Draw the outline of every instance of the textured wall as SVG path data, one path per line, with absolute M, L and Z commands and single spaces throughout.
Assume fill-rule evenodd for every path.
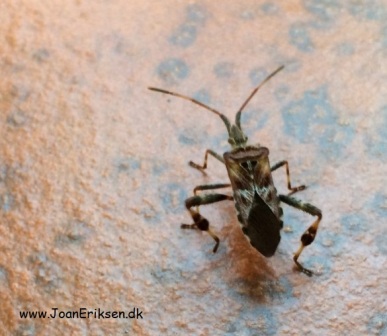
M 0 7 L 0 335 L 281 335 L 387 335 L 387 193 L 386 184 L 387 98 L 387 1 L 314 1 L 177 1 L 53 1 L 2 0 Z M 207 177 L 186 165 L 189 160 L 201 163 L 207 147 L 221 153 L 228 150 L 226 131 L 219 117 L 186 101 L 146 90 L 148 86 L 157 86 L 195 97 L 232 117 L 250 92 L 264 77 L 283 63 L 286 69 L 274 77 L 247 105 L 241 123 L 251 142 L 270 147 L 270 162 L 288 159 L 294 185 L 309 185 L 296 196 L 321 208 L 324 216 L 315 242 L 303 252 L 300 260 L 318 274 L 310 278 L 294 270 L 292 259 L 302 233 L 314 218 L 284 205 L 285 229 L 276 255 L 268 260 L 255 251 L 242 235 L 231 201 L 201 208 L 221 240 L 218 252 L 212 255 L 213 241 L 206 233 L 179 230 L 180 224 L 192 221 L 183 204 L 196 185 L 227 181 L 226 169 L 210 157 Z M 64 312 L 85 308 L 89 311 L 142 311 L 142 319 L 110 318 L 20 318 L 21 311 L 50 311 L 55 307 Z M 273 174 L 278 191 L 287 193 L 284 169 Z

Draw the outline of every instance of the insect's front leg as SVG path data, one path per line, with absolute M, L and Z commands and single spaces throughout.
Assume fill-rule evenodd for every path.
M 274 171 L 279 168 L 285 165 L 286 166 L 287 184 L 288 189 L 292 191 L 287 195 L 291 195 L 295 193 L 296 192 L 306 189 L 306 187 L 307 186 L 303 185 L 296 187 L 291 187 L 290 174 L 288 161 L 284 160 L 277 163 L 271 167 L 271 171 Z
M 187 199 L 185 202 L 186 207 L 190 214 L 194 222 L 193 224 L 182 224 L 181 227 L 183 229 L 197 229 L 203 231 L 207 231 L 211 237 L 215 240 L 216 243 L 213 249 L 214 254 L 217 250 L 220 242 L 218 237 L 210 230 L 209 225 L 209 221 L 199 213 L 198 208 L 199 206 L 213 203 L 225 200 L 233 200 L 233 197 L 228 195 L 222 194 L 206 194 L 204 195 L 194 196 Z M 192 209 L 196 206 L 196 210 Z
M 203 165 L 201 166 L 197 164 L 192 161 L 189 161 L 189 165 L 194 168 L 199 170 L 204 174 L 205 174 L 205 170 L 207 167 L 208 154 L 209 155 L 211 155 L 224 164 L 224 160 L 222 156 L 213 151 L 214 150 L 207 149 L 206 151 Z
M 309 276 L 313 275 L 313 272 L 303 267 L 298 261 L 298 259 L 304 248 L 309 245 L 314 241 L 320 222 L 322 218 L 322 214 L 321 210 L 311 204 L 303 202 L 287 195 L 279 195 L 279 199 L 283 202 L 298 209 L 308 213 L 313 216 L 316 216 L 317 218 L 303 234 L 301 237 L 301 244 L 299 250 L 295 254 L 293 258 L 299 270 Z

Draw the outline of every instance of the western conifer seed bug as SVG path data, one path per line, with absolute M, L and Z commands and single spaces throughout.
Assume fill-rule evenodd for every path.
M 296 187 L 291 186 L 288 160 L 284 160 L 270 167 L 269 160 L 269 149 L 260 145 L 254 146 L 247 144 L 248 137 L 243 133 L 240 122 L 242 111 L 260 88 L 275 75 L 285 67 L 281 66 L 260 83 L 252 92 L 236 113 L 235 122 L 233 126 L 226 116 L 214 109 L 190 97 L 161 89 L 149 87 L 150 90 L 182 98 L 190 101 L 208 110 L 217 115 L 223 120 L 228 132 L 228 141 L 232 149 L 221 156 L 208 148 L 205 153 L 203 166 L 190 161 L 189 165 L 204 173 L 207 166 L 207 161 L 209 154 L 225 165 L 229 176 L 230 183 L 221 183 L 196 186 L 193 191 L 194 195 L 185 200 L 185 205 L 193 220 L 194 224 L 181 224 L 182 229 L 196 229 L 207 232 L 216 242 L 212 252 L 217 252 L 219 244 L 219 237 L 210 229 L 209 221 L 199 213 L 199 206 L 226 200 L 234 200 L 238 218 L 243 232 L 253 247 L 266 257 L 271 257 L 275 252 L 280 241 L 280 231 L 283 226 L 282 216 L 283 212 L 279 202 L 284 203 L 317 217 L 301 237 L 301 243 L 293 258 L 298 270 L 310 276 L 314 273 L 301 265 L 298 260 L 304 248 L 314 241 L 322 215 L 321 210 L 311 204 L 303 202 L 290 195 L 307 188 L 303 185 Z M 274 186 L 271 172 L 284 166 L 286 170 L 287 187 L 290 192 L 286 195 L 278 194 Z M 232 196 L 220 193 L 197 195 L 198 191 L 219 189 L 232 187 Z

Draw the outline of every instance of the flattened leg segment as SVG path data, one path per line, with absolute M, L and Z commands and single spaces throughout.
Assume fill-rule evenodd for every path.
M 287 184 L 288 189 L 292 191 L 287 195 L 291 195 L 297 192 L 305 189 L 306 187 L 307 186 L 303 185 L 296 187 L 291 187 L 290 174 L 289 166 L 288 161 L 284 160 L 277 163 L 271 167 L 271 171 L 274 171 L 279 168 L 285 165 L 286 166 Z
M 321 210 L 311 204 L 303 202 L 287 195 L 279 195 L 280 200 L 285 203 L 298 209 L 308 213 L 313 216 L 316 216 L 317 218 L 307 230 L 303 234 L 301 237 L 301 244 L 299 250 L 295 254 L 293 258 L 299 270 L 306 274 L 306 275 L 311 276 L 313 272 L 303 267 L 298 261 L 298 259 L 304 248 L 312 243 L 314 240 L 318 230 L 319 224 L 322 218 L 322 214 Z
M 233 200 L 233 197 L 228 195 L 222 194 L 207 194 L 205 195 L 195 196 L 188 198 L 185 202 L 186 207 L 190 214 L 194 222 L 193 224 L 182 224 L 181 227 L 183 229 L 197 229 L 203 231 L 207 231 L 211 237 L 215 240 L 216 243 L 213 249 L 214 254 L 217 250 L 219 245 L 219 239 L 210 229 L 208 220 L 200 214 L 198 210 L 194 210 L 193 207 L 198 207 L 202 205 L 210 204 L 221 201 L 226 200 Z
M 192 161 L 189 161 L 189 165 L 194 168 L 199 170 L 204 174 L 205 174 L 205 170 L 207 167 L 208 154 L 209 155 L 211 155 L 224 164 L 224 160 L 222 156 L 213 151 L 214 150 L 207 149 L 206 151 L 203 165 L 201 166 L 197 164 Z

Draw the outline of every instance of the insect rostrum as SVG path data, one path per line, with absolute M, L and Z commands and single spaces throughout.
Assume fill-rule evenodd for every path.
M 222 156 L 209 149 L 206 151 L 203 166 L 190 161 L 189 165 L 203 172 L 207 167 L 208 154 L 212 156 L 224 164 L 228 173 L 230 183 L 199 185 L 194 190 L 194 196 L 188 198 L 185 202 L 186 207 L 195 223 L 180 225 L 184 229 L 196 229 L 208 232 L 216 242 L 212 252 L 216 252 L 219 244 L 219 239 L 210 228 L 209 221 L 199 213 L 199 206 L 226 200 L 234 200 L 237 216 L 243 232 L 253 247 L 266 257 L 272 256 L 275 252 L 280 241 L 280 231 L 283 226 L 282 216 L 283 212 L 280 203 L 282 202 L 317 217 L 301 237 L 301 243 L 293 258 L 298 269 L 310 277 L 313 273 L 301 265 L 298 260 L 304 248 L 314 241 L 322 215 L 321 210 L 314 206 L 296 199 L 290 195 L 305 189 L 304 185 L 292 188 L 290 180 L 289 165 L 287 161 L 282 161 L 270 167 L 268 148 L 261 146 L 252 146 L 247 144 L 248 138 L 243 132 L 240 123 L 242 111 L 255 94 L 267 81 L 285 67 L 281 66 L 267 77 L 262 83 L 255 88 L 236 113 L 235 124 L 231 124 L 226 116 L 214 109 L 192 98 L 173 92 L 151 87 L 148 89 L 186 99 L 216 114 L 223 120 L 229 135 L 228 141 L 232 148 Z M 287 195 L 278 194 L 273 182 L 271 172 L 284 166 L 286 170 L 287 186 L 290 191 Z M 232 196 L 221 193 L 204 194 L 198 195 L 198 191 L 219 189 L 232 187 Z

